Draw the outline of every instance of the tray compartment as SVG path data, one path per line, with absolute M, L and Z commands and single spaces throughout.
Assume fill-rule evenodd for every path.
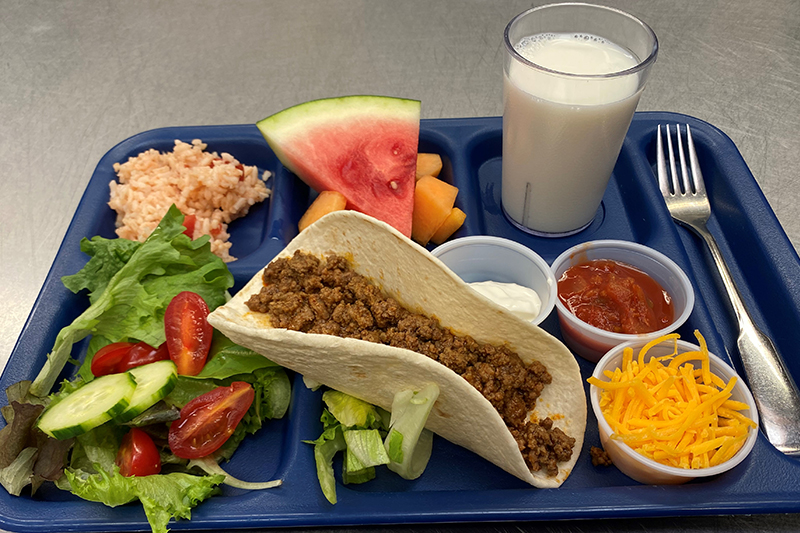
M 142 133 L 125 140 L 113 148 L 102 158 L 86 191 L 94 193 L 91 199 L 98 208 L 108 201 L 108 183 L 117 178 L 112 165 L 117 162 L 124 162 L 151 148 L 164 152 L 173 151 L 175 139 L 189 143 L 198 138 L 207 144 L 207 152 L 229 153 L 244 164 L 257 167 L 260 178 L 266 170 L 272 174 L 267 183 L 268 188 L 274 188 L 276 176 L 282 168 L 277 158 L 262 139 L 249 134 L 246 128 L 233 135 L 227 135 L 225 126 L 212 126 L 200 128 L 164 128 Z M 257 250 L 266 238 L 267 223 L 271 208 L 276 203 L 271 196 L 263 202 L 252 206 L 246 218 L 233 221 L 229 226 L 232 255 L 242 260 Z M 99 209 L 94 224 L 89 226 L 89 237 L 98 234 L 108 238 L 115 238 L 114 229 L 115 213 L 109 209 Z
M 786 327 L 799 322 L 798 305 L 800 298 L 800 271 L 797 254 L 780 227 L 763 195 L 730 139 L 717 129 L 690 117 L 653 114 L 664 118 L 663 123 L 690 123 L 712 208 L 709 229 L 714 235 L 757 325 L 772 338 L 795 379 L 800 376 L 800 358 L 793 356 L 800 334 L 796 327 Z M 710 254 L 701 239 L 684 227 L 675 224 L 680 240 L 690 260 L 693 275 L 708 307 L 732 361 L 739 372 L 743 372 L 736 348 L 737 326 Z M 653 119 L 652 132 L 643 129 L 638 133 L 654 174 L 656 170 L 655 123 Z

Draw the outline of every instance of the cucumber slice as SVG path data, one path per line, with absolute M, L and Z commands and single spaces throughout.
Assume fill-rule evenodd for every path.
M 60 401 L 49 408 L 42 414 L 37 423 L 38 427 L 45 433 L 57 439 L 65 439 L 82 434 L 106 422 L 126 410 L 136 388 L 136 383 L 133 377 L 128 373 L 107 375 L 97 378 L 70 394 Z
M 128 371 L 134 378 L 136 382 L 136 387 L 127 409 L 114 419 L 119 423 L 124 423 L 130 421 L 168 395 L 177 384 L 177 372 L 176 365 L 170 360 L 164 360 L 133 368 Z

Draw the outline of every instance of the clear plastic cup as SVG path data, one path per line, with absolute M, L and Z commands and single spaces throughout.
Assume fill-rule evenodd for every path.
M 599 240 L 586 242 L 569 249 L 556 258 L 551 267 L 554 276 L 557 281 L 569 267 L 598 259 L 607 259 L 622 262 L 633 266 L 647 274 L 660 284 L 672 298 L 674 307 L 674 321 L 666 327 L 651 333 L 643 334 L 629 334 L 610 332 L 593 326 L 579 319 L 557 298 L 555 302 L 563 340 L 572 351 L 591 362 L 596 362 L 610 349 L 624 342 L 637 341 L 648 341 L 676 330 L 689 318 L 694 305 L 694 292 L 690 281 L 681 268 L 665 255 L 649 247 L 633 242 L 618 240 Z
M 523 231 L 546 237 L 557 237 L 577 233 L 590 224 L 596 215 L 639 100 L 658 52 L 658 41 L 652 28 L 634 16 L 610 7 L 581 3 L 562 3 L 534 7 L 516 16 L 504 31 L 503 131 L 501 196 L 503 210 L 512 224 Z
M 601 444 L 617 468 L 623 473 L 636 481 L 646 484 L 681 484 L 696 478 L 717 475 L 729 470 L 741 463 L 751 451 L 758 436 L 758 429 L 750 428 L 746 439 L 741 449 L 730 459 L 714 467 L 695 469 L 686 469 L 669 466 L 659 463 L 640 454 L 623 442 L 611 438 L 612 429 L 605 419 L 600 407 L 600 397 L 602 390 L 590 384 L 589 398 L 592 409 L 597 419 Z M 645 342 L 637 341 L 622 344 L 612 349 L 600 359 L 593 372 L 593 377 L 605 381 L 609 381 L 603 372 L 608 371 L 612 372 L 622 364 L 624 347 L 633 347 L 635 358 Z M 731 399 L 747 404 L 750 409 L 741 412 L 758 425 L 759 419 L 755 402 L 743 379 L 739 377 L 732 391 Z M 709 353 L 710 370 L 727 383 L 732 377 L 737 375 L 734 369 L 714 354 Z M 665 341 L 649 350 L 645 357 L 648 362 L 651 357 L 667 355 L 673 352 L 673 341 Z M 679 339 L 678 346 L 678 353 L 700 350 L 699 346 Z M 695 368 L 699 368 L 699 362 L 695 362 Z
M 432 253 L 464 281 L 469 283 L 489 280 L 504 283 L 513 283 L 533 289 L 538 295 L 541 301 L 540 313 L 530 322 L 535 325 L 540 324 L 552 311 L 556 301 L 556 280 L 547 262 L 532 250 L 514 241 L 494 236 L 471 236 L 451 240 L 435 248 Z

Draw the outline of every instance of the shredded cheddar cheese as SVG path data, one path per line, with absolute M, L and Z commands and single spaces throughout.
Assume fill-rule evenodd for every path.
M 625 348 L 621 368 L 604 371 L 607 381 L 592 377 L 588 379 L 589 383 L 601 389 L 600 406 L 605 418 L 612 430 L 611 438 L 624 442 L 639 453 L 664 465 L 688 469 L 706 468 L 720 464 L 731 458 L 743 445 L 750 428 L 756 429 L 756 423 L 740 412 L 749 409 L 747 404 L 730 399 L 737 377 L 732 377 L 727 383 L 711 372 L 706 341 L 698 331 L 694 331 L 700 350 L 678 354 L 677 333 L 666 335 L 647 343 L 635 358 L 632 348 Z M 648 351 L 659 343 L 672 340 L 674 344 L 673 352 L 665 356 L 646 358 Z

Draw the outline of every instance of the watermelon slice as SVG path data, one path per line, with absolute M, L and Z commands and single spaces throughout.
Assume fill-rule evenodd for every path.
M 407 236 L 411 235 L 420 114 L 420 101 L 378 96 L 348 96 L 312 101 L 292 107 L 259 121 L 257 125 L 269 145 L 284 165 L 317 192 L 328 190 L 339 191 L 347 200 L 347 207 L 386 222 Z

